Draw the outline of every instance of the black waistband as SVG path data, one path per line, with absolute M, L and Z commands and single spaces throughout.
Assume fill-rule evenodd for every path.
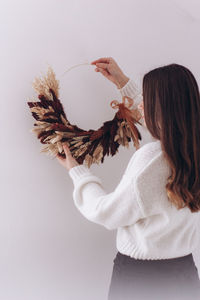
M 118 251 L 116 257 L 128 260 L 131 260 L 143 262 L 145 261 L 146 262 L 159 261 L 168 262 L 168 263 L 172 262 L 172 263 L 176 261 L 177 262 L 181 261 L 180 262 L 188 260 L 189 261 L 193 262 L 193 257 L 192 253 L 190 253 L 184 256 L 176 257 L 172 258 L 158 259 L 139 259 L 123 254 L 122 253 Z

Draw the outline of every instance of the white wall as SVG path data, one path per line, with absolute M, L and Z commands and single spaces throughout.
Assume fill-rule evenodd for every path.
M 34 78 L 47 71 L 47 63 L 53 67 L 58 77 L 68 68 L 76 64 L 106 56 L 112 56 L 119 64 L 127 76 L 132 77 L 141 85 L 144 73 L 155 67 L 174 62 L 182 64 L 190 68 L 198 81 L 200 66 L 199 62 L 200 44 L 199 35 L 200 31 L 199 14 L 200 5 L 199 1 L 121 0 L 92 0 L 76 0 L 70 1 L 40 0 L 1 0 L 0 18 L 1 22 L 0 32 L 1 122 L 1 171 L 0 230 L 0 300 L 94 300 L 106 300 L 115 255 L 117 251 L 115 245 L 115 231 L 108 231 L 103 227 L 86 220 L 75 208 L 72 197 L 73 185 L 67 172 L 57 161 L 39 153 L 42 146 L 30 131 L 34 121 L 30 113 L 27 101 L 36 95 L 31 85 Z M 95 129 L 101 126 L 104 121 L 111 119 L 116 111 L 109 106 L 112 99 L 121 99 L 116 87 L 99 73 L 94 72 L 94 66 L 82 66 L 67 73 L 60 81 L 60 98 L 70 121 L 85 129 Z M 103 166 L 92 165 L 91 169 L 104 180 L 104 188 L 111 192 L 117 184 L 134 150 L 132 144 L 129 149 L 121 148 L 115 157 L 106 157 Z

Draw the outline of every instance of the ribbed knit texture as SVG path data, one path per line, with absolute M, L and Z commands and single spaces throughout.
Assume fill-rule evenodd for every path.
M 134 102 L 132 108 L 136 109 L 138 105 L 142 100 L 143 99 L 142 94 L 139 88 L 135 82 L 130 78 L 129 80 L 123 88 L 117 90 L 121 91 L 120 92 L 122 96 L 128 96 L 132 98 L 133 98 Z
M 118 251 L 129 256 L 140 259 L 163 259 L 184 256 L 193 252 L 199 242 L 199 238 L 197 224 L 200 213 L 191 213 L 188 207 L 178 210 L 169 201 L 165 187 L 167 179 L 171 172 L 167 162 L 164 157 L 159 139 L 142 146 L 133 154 L 119 183 L 112 193 L 107 193 L 102 186 L 102 180 L 98 177 L 85 165 L 79 165 L 72 168 L 68 172 L 74 184 L 73 196 L 74 204 L 83 216 L 90 221 L 103 226 L 109 230 L 117 230 L 116 245 Z M 135 107 L 142 99 L 142 94 L 131 78 L 124 87 L 120 90 L 122 95 L 127 95 L 135 100 Z

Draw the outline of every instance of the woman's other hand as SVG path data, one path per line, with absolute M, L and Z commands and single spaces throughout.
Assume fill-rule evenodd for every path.
M 129 78 L 125 75 L 116 62 L 112 57 L 107 57 L 109 58 L 104 57 L 106 58 L 100 58 L 96 60 L 91 62 L 91 65 L 96 65 L 96 67 L 95 71 L 97 72 L 101 72 L 101 74 L 116 85 L 118 89 L 122 88 L 128 82 Z
M 64 145 L 63 143 L 63 147 L 66 157 L 66 158 L 60 157 L 58 153 L 56 156 L 56 157 L 59 163 L 69 171 L 69 170 L 75 166 L 79 165 L 76 160 L 72 157 L 70 150 L 67 145 L 66 142 Z

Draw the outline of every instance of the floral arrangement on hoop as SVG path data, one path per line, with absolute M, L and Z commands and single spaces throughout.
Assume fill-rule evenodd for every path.
M 38 99 L 41 101 L 31 101 L 27 102 L 31 112 L 36 121 L 32 130 L 37 136 L 41 143 L 47 145 L 39 152 L 44 152 L 54 157 L 58 154 L 65 158 L 65 155 L 62 143 L 67 142 L 72 155 L 76 160 L 80 164 L 86 163 L 89 168 L 94 163 L 103 163 L 105 155 L 115 155 L 120 145 L 124 146 L 128 148 L 132 138 L 135 149 L 139 149 L 139 140 L 142 140 L 141 135 L 135 124 L 136 123 L 142 125 L 139 121 L 142 116 L 138 109 L 130 109 L 133 104 L 133 99 L 127 96 L 122 97 L 122 103 L 119 103 L 116 99 L 110 102 L 111 107 L 118 110 L 112 120 L 106 121 L 98 130 L 84 130 L 70 123 L 64 111 L 63 105 L 59 99 L 59 83 L 52 68 L 48 67 L 47 75 L 42 78 L 34 78 L 33 87 L 38 94 Z M 126 102 L 128 99 L 128 105 Z

